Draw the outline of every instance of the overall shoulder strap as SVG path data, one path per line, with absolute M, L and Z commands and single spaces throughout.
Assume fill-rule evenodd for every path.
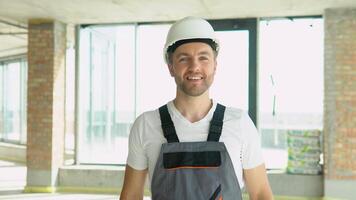
M 224 115 L 226 107 L 218 103 L 214 112 L 213 117 L 210 123 L 210 126 L 209 133 L 207 141 L 214 141 L 218 142 L 220 138 L 222 131 Z
M 168 143 L 179 142 L 178 136 L 177 136 L 175 128 L 172 120 L 168 111 L 168 109 L 167 105 L 164 105 L 159 108 L 160 117 L 161 121 L 161 125 L 164 135 L 165 138 L 167 139 Z

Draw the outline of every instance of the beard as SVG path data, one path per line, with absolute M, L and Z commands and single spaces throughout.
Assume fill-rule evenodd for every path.
M 201 83 L 197 84 L 193 83 L 189 83 L 189 81 L 187 80 L 182 80 L 177 78 L 175 79 L 177 86 L 177 88 L 183 92 L 185 94 L 189 96 L 196 97 L 201 95 L 205 93 L 210 87 L 213 81 L 213 77 L 205 77 L 202 81 Z

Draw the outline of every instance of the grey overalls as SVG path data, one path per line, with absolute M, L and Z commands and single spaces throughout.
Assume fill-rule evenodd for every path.
M 156 164 L 151 184 L 152 200 L 242 200 L 241 193 L 238 181 L 231 160 L 224 144 L 218 141 L 222 131 L 225 106 L 218 104 L 214 113 L 210 125 L 209 133 L 207 141 L 203 142 L 179 142 L 173 122 L 168 111 L 167 104 L 159 108 L 163 132 L 166 139 L 167 143 L 162 144 L 161 150 Z

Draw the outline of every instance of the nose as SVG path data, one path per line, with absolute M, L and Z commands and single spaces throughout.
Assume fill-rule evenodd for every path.
M 200 63 L 198 58 L 193 57 L 191 60 L 189 67 L 189 68 L 191 71 L 195 71 L 199 69 L 200 67 Z

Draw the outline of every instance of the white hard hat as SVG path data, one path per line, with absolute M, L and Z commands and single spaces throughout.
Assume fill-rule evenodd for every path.
M 189 16 L 191 17 L 186 17 L 174 23 L 171 27 L 169 31 L 167 36 L 166 41 L 164 48 L 164 55 L 166 63 L 168 63 L 168 56 L 167 52 L 171 46 L 175 44 L 176 42 L 181 41 L 195 39 L 207 39 L 211 40 L 214 44 L 215 48 L 214 49 L 217 53 L 218 51 L 218 41 L 215 34 L 213 27 L 206 20 L 199 18 Z

